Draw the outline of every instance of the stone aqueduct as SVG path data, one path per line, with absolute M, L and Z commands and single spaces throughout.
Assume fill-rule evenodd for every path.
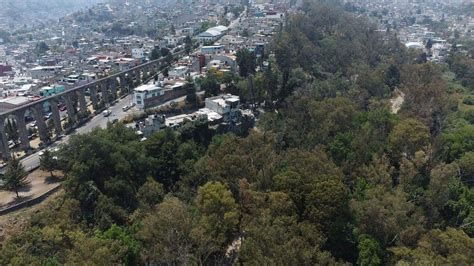
M 45 118 L 43 112 L 43 107 L 46 102 L 50 104 L 52 114 L 51 118 L 54 122 L 54 129 L 56 133 L 63 132 L 63 127 L 61 121 L 60 112 L 58 106 L 59 102 L 65 103 L 68 117 L 73 123 L 77 122 L 77 114 L 87 110 L 86 91 L 90 93 L 90 100 L 94 110 L 99 110 L 99 92 L 104 103 L 105 104 L 116 99 L 119 95 L 125 95 L 131 92 L 134 84 L 139 84 L 143 82 L 145 77 L 150 77 L 159 71 L 166 58 L 156 60 L 145 63 L 130 69 L 98 80 L 81 86 L 70 89 L 65 91 L 7 111 L 0 114 L 0 149 L 3 159 L 7 160 L 11 157 L 8 139 L 5 129 L 5 123 L 7 119 L 15 119 L 18 130 L 18 136 L 21 143 L 21 148 L 25 150 L 30 149 L 30 145 L 26 123 L 24 118 L 27 110 L 30 110 L 36 122 L 39 138 L 44 143 L 51 142 L 48 132 Z M 173 54 L 175 58 L 184 52 L 178 52 Z M 77 105 L 75 105 L 74 99 L 77 99 Z

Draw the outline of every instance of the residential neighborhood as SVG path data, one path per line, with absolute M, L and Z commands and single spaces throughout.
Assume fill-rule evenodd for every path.
M 289 6 L 280 3 L 272 4 L 268 3 L 245 5 L 238 3 L 196 3 L 191 5 L 180 2 L 159 6 L 142 2 L 133 3 L 117 1 L 116 3 L 98 4 L 84 10 L 69 14 L 46 28 L 32 28 L 22 35 L 11 36 L 7 39 L 0 41 L 0 110 L 5 113 L 16 108 L 87 84 L 91 84 L 105 77 L 129 70 L 142 64 L 165 57 L 167 64 L 160 73 L 150 73 L 152 79 L 132 89 L 129 114 L 157 107 L 166 102 L 186 95 L 186 87 L 189 82 L 198 84 L 209 72 L 237 75 L 239 71 L 237 52 L 243 49 L 253 52 L 260 67 L 266 63 L 262 61 L 265 51 L 265 46 L 271 44 L 272 36 L 280 29 Z M 38 137 L 35 119 L 32 112 L 26 112 L 25 117 L 31 148 L 40 148 L 48 144 L 33 140 Z M 65 123 L 68 118 L 67 103 L 59 98 L 58 106 L 61 118 Z M 19 151 L 18 155 L 22 156 L 19 142 L 11 132 L 7 136 L 10 140 L 10 148 Z M 45 103 L 42 111 L 47 123 L 52 116 L 52 108 L 49 103 Z M 91 104 L 90 92 L 86 90 L 86 102 Z M 97 100 L 105 104 L 106 100 L 100 93 Z M 185 54 L 172 59 L 170 55 L 185 52 Z M 14 128 L 18 123 L 14 119 L 10 123 Z M 200 90 L 199 86 L 195 86 L 196 93 Z

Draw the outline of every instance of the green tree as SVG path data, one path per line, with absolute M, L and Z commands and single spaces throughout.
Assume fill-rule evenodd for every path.
M 474 181 L 474 152 L 468 152 L 464 154 L 463 154 L 459 160 L 458 163 L 460 168 L 460 172 L 462 180 L 467 183 L 470 184 Z
M 446 212 L 450 200 L 452 200 L 454 195 L 456 194 L 452 187 L 457 187 L 459 182 L 458 171 L 458 166 L 454 163 L 452 164 L 440 164 L 436 166 L 431 170 L 429 184 L 425 192 L 427 204 L 427 217 L 429 222 L 432 226 L 436 226 L 436 224 L 442 224 L 444 219 L 449 218 L 442 215 L 448 212 Z
M 195 83 L 188 83 L 186 87 L 186 96 L 185 100 L 188 106 L 192 109 L 194 109 L 198 107 L 198 99 L 196 94 L 196 90 L 194 84 Z
M 162 201 L 165 195 L 164 189 L 163 185 L 156 181 L 152 178 L 148 178 L 146 182 L 140 187 L 137 193 L 137 196 L 140 206 L 146 210 L 153 208 L 154 206 Z
M 407 119 L 403 120 L 395 126 L 393 130 L 389 136 L 389 149 L 395 157 L 401 156 L 405 156 L 411 158 L 414 156 L 415 152 L 424 149 L 428 145 L 430 136 L 429 131 L 427 127 L 417 120 L 412 118 Z
M 21 162 L 14 155 L 9 162 L 4 175 L 1 177 L 2 183 L 2 188 L 6 190 L 15 192 L 17 197 L 19 198 L 18 192 L 20 188 L 24 187 L 29 184 L 29 181 L 27 180 L 28 174 L 25 169 Z
M 107 240 L 118 241 L 120 244 L 120 248 L 123 253 L 121 260 L 122 259 L 126 265 L 136 265 L 139 261 L 140 244 L 129 231 L 122 227 L 113 224 L 107 231 L 103 232 L 96 232 L 96 237 L 100 239 Z
M 382 261 L 383 253 L 381 248 L 378 242 L 374 239 L 368 235 L 363 234 L 358 237 L 358 244 L 359 254 L 357 262 L 357 265 L 363 265 L 361 266 L 371 265 L 369 266 L 376 265 L 382 265 Z
M 198 193 L 196 197 L 196 205 L 200 214 L 200 224 L 205 228 L 205 232 L 211 236 L 217 245 L 222 247 L 234 240 L 234 236 L 238 232 L 239 214 L 238 206 L 231 192 L 226 185 L 219 182 L 209 182 L 198 189 Z
M 237 63 L 239 67 L 239 72 L 240 76 L 244 77 L 248 77 L 250 75 L 255 73 L 256 63 L 255 54 L 247 49 L 242 49 L 238 51 L 237 52 Z
M 125 259 L 127 250 L 127 247 L 121 245 L 119 241 L 94 237 L 91 238 L 82 236 L 75 241 L 72 249 L 67 252 L 67 258 L 66 265 L 77 265 L 81 264 L 90 265 L 98 265 L 121 264 L 125 263 Z
M 164 186 L 167 191 L 171 190 L 178 180 L 180 175 L 178 167 L 178 162 L 176 158 L 179 145 L 176 133 L 169 129 L 160 132 L 156 132 L 145 141 L 147 154 L 150 158 L 152 174 L 154 178 Z
M 48 45 L 43 41 L 38 43 L 37 42 L 35 49 L 36 53 L 40 55 L 44 54 L 45 53 L 50 49 Z
M 156 60 L 160 58 L 161 56 L 160 49 L 157 47 L 153 48 L 153 49 L 150 56 L 150 60 Z
M 137 234 L 137 238 L 142 241 L 144 249 L 143 254 L 145 262 L 153 264 L 189 264 L 193 259 L 193 244 L 192 235 L 194 220 L 195 218 L 187 205 L 178 199 L 173 197 L 166 197 L 162 203 L 160 204 L 143 219 L 141 227 Z
M 416 243 L 418 239 L 423 231 L 423 225 L 426 221 L 415 205 L 407 200 L 407 195 L 400 189 L 393 191 L 387 190 L 381 186 L 376 187 L 366 190 L 360 200 L 353 199 L 351 203 L 351 208 L 355 216 L 358 228 L 362 234 L 367 234 L 373 237 L 384 247 L 391 244 L 396 241 L 410 245 Z
M 170 55 L 170 50 L 167 48 L 163 47 L 160 49 L 160 53 L 161 57 L 165 57 L 169 55 Z
M 207 97 L 208 96 L 215 96 L 219 94 L 220 92 L 220 86 L 216 79 L 216 78 L 211 75 L 208 75 L 201 80 L 201 90 L 205 91 Z
M 403 86 L 402 90 L 405 94 L 405 99 L 402 107 L 401 112 L 411 117 L 415 117 L 424 124 L 430 127 L 430 131 L 435 135 L 441 132 L 441 122 L 445 116 L 447 111 L 450 107 L 446 92 L 446 85 L 441 73 L 439 66 L 432 63 L 427 64 L 413 65 L 409 65 L 404 68 L 402 78 Z
M 305 221 L 299 222 L 294 204 L 287 194 L 280 192 L 257 192 L 249 189 L 249 184 L 245 182 L 241 182 L 240 197 L 244 215 L 242 219 L 242 230 L 246 232 L 238 256 L 238 262 L 244 264 L 275 265 L 316 265 L 320 264 L 333 265 L 337 265 L 336 260 L 327 252 L 321 251 L 325 241 L 324 234 L 315 226 Z
M 68 144 L 61 149 L 58 156 L 64 170 L 68 175 L 64 187 L 71 197 L 81 202 L 81 213 L 88 223 L 99 225 L 101 230 L 106 230 L 114 223 L 121 225 L 127 220 L 127 214 L 138 207 L 137 190 L 146 182 L 146 177 L 152 175 L 150 161 L 146 155 L 145 148 L 134 131 L 120 124 L 116 124 L 104 130 L 97 129 L 89 134 L 75 136 L 70 139 Z
M 433 230 L 424 235 L 419 241 L 415 248 L 404 247 L 406 246 L 390 248 L 390 251 L 394 253 L 394 258 L 398 263 L 411 264 L 431 264 L 454 265 L 470 265 L 474 259 L 474 254 L 472 251 L 474 244 L 474 240 L 465 234 L 463 231 L 452 228 L 447 228 L 446 231 L 437 230 Z
M 443 141 L 443 151 L 447 162 L 451 162 L 455 160 L 460 158 L 464 153 L 469 152 L 474 150 L 474 141 L 472 141 L 474 138 L 474 125 L 461 125 L 453 129 L 444 133 L 442 137 Z
M 192 50 L 193 44 L 192 40 L 190 36 L 186 36 L 184 40 L 185 48 L 186 53 L 189 54 Z
M 392 89 L 399 85 L 401 81 L 401 74 L 399 69 L 396 65 L 392 64 L 388 67 L 385 78 L 385 83 Z
M 53 173 L 57 168 L 57 158 L 55 158 L 55 157 L 52 152 L 51 152 L 47 149 L 45 149 L 43 155 L 40 156 L 40 166 L 41 170 L 46 171 L 50 173 L 51 178 L 54 178 L 54 173 Z

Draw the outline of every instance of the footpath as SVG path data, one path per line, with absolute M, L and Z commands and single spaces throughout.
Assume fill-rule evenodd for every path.
M 50 174 L 38 169 L 30 173 L 27 179 L 29 183 L 26 187 L 22 188 L 19 192 L 19 198 L 16 197 L 16 193 L 8 191 L 0 191 L 0 215 L 3 215 L 21 208 L 29 206 L 36 204 L 40 202 L 59 189 L 60 185 L 59 179 L 51 179 Z M 62 175 L 59 172 L 54 174 L 58 176 Z

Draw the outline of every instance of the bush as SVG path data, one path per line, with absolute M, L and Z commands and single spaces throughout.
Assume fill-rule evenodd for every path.
M 122 121 L 124 124 L 128 124 L 134 122 L 145 119 L 148 115 L 146 112 L 139 112 L 141 113 L 136 113 L 132 115 L 127 115 L 124 119 L 123 117 Z
M 472 110 L 468 110 L 463 113 L 463 115 L 464 119 L 468 121 L 470 124 L 474 124 L 474 109 L 470 109 Z
M 473 96 L 469 95 L 471 96 L 466 96 L 463 101 L 464 104 L 469 105 L 474 105 L 474 96 Z

